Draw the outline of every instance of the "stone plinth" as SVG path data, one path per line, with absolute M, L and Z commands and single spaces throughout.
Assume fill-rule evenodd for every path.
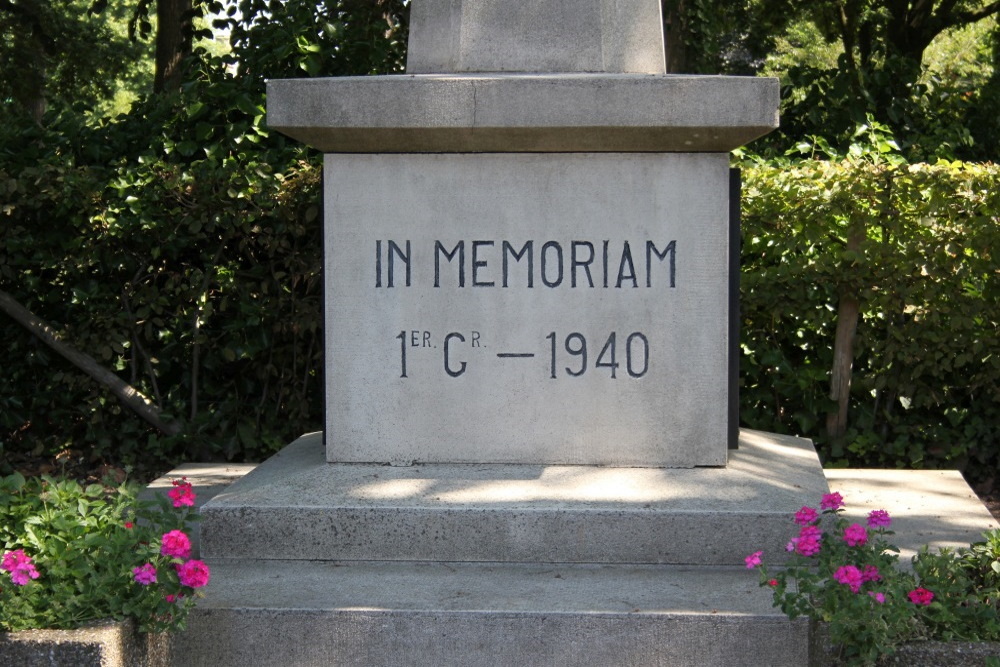
M 574 154 L 404 155 L 329 155 L 325 165 L 327 348 L 326 375 L 330 380 L 326 429 L 330 462 L 504 463 L 690 467 L 725 465 L 728 446 L 729 374 L 729 214 L 727 197 L 729 173 L 727 156 L 678 154 Z

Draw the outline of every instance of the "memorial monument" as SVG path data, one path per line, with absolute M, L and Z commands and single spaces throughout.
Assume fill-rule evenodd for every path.
M 736 410 L 738 203 L 728 152 L 777 127 L 778 83 L 775 79 L 666 75 L 659 0 L 412 0 L 407 75 L 273 81 L 268 84 L 268 126 L 324 151 L 326 431 L 303 437 L 204 507 L 203 550 L 216 572 L 266 580 L 273 594 L 282 571 L 301 599 L 272 603 L 258 644 L 230 648 L 261 659 L 281 641 L 298 651 L 294 664 L 421 664 L 637 664 L 700 664 L 691 651 L 711 651 L 725 664 L 744 664 L 752 613 L 732 608 L 726 622 L 702 626 L 699 614 L 735 603 L 731 568 L 757 548 L 781 553 L 789 515 L 828 489 L 809 441 L 738 430 Z M 782 618 L 767 630 L 753 659 L 769 660 L 766 645 L 789 630 Z

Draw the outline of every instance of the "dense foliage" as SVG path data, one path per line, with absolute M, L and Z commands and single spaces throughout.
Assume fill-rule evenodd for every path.
M 769 430 L 807 434 L 818 438 L 827 462 L 893 466 L 960 466 L 974 474 L 991 474 L 1000 463 L 997 425 L 1000 421 L 1000 277 L 995 249 L 1000 248 L 1000 166 L 959 163 L 917 164 L 875 163 L 863 160 L 804 160 L 748 166 L 744 171 L 741 415 L 746 424 Z M 843 293 L 854 294 L 861 303 L 849 407 L 850 425 L 845 447 L 824 447 L 823 417 L 832 409 L 829 393 L 838 300 Z M 859 252 L 846 249 L 851 227 L 861 225 L 864 233 Z
M 71 108 L 51 109 L 42 128 L 29 117 L 13 117 L 0 128 L 0 188 L 4 223 L 0 231 L 0 288 L 53 326 L 65 340 L 121 375 L 169 418 L 184 425 L 182 436 L 166 437 L 123 409 L 113 397 L 6 316 L 1 316 L 0 451 L 25 450 L 53 454 L 67 447 L 86 450 L 92 458 L 166 463 L 184 457 L 261 457 L 295 435 L 318 427 L 321 404 L 319 156 L 265 129 L 264 78 L 373 73 L 401 67 L 405 30 L 400 2 L 371 3 L 351 16 L 341 3 L 289 2 L 285 21 L 260 21 L 268 3 L 245 0 L 220 22 L 229 29 L 234 52 L 221 58 L 199 50 L 188 62 L 188 82 L 175 94 L 153 96 L 113 121 L 89 124 Z

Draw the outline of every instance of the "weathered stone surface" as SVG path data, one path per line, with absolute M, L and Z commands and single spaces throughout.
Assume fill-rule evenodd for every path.
M 764 548 L 772 562 L 783 557 L 794 511 L 828 491 L 814 448 L 808 440 L 744 430 L 726 469 L 666 469 L 581 466 L 477 465 L 421 465 L 409 467 L 325 463 L 319 434 L 304 436 L 204 506 L 202 555 L 211 558 L 572 562 L 741 565 L 746 554 Z
M 778 127 L 779 84 L 778 79 L 683 75 L 577 74 L 549 75 L 407 75 L 284 80 L 268 81 L 267 126 L 325 152 L 367 153 L 428 152 L 728 152 Z
M 177 638 L 173 664 L 252 667 L 281 664 L 303 667 L 337 665 L 441 667 L 527 667 L 615 665 L 661 665 L 798 666 L 807 663 L 806 622 L 791 622 L 771 607 L 769 596 L 757 588 L 756 576 L 742 568 L 703 568 L 518 564 L 302 562 L 242 562 L 213 562 L 213 583 L 191 615 L 188 630 Z
M 533 155 L 329 155 L 325 164 L 327 459 L 341 462 L 506 463 L 692 467 L 726 465 L 729 388 L 729 167 L 725 154 Z
M 170 635 L 139 633 L 131 621 L 116 622 L 108 621 L 88 625 L 74 630 L 32 630 L 10 633 L 0 632 L 0 665 L 17 665 L 21 667 L 165 667 L 170 663 Z
M 528 4 L 506 0 L 422 0 L 411 5 L 407 73 L 468 72 L 616 72 L 665 73 L 665 62 L 660 0 L 534 0 Z

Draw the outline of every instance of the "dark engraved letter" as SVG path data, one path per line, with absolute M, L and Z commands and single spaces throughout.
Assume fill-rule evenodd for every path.
M 393 240 L 388 240 L 388 266 L 387 287 L 391 288 L 394 287 L 394 254 L 400 258 L 405 264 L 406 271 L 405 274 L 405 284 L 407 287 L 411 286 L 411 244 L 408 239 L 405 244 L 405 254 L 401 249 Z
M 662 253 L 657 249 L 652 241 L 647 241 L 646 246 L 646 281 L 647 287 L 651 287 L 652 257 L 654 255 L 662 262 L 668 254 L 670 255 L 669 268 L 669 287 L 675 288 L 675 263 L 676 241 L 672 240 L 663 251 Z
M 487 260 L 479 260 L 479 248 L 482 246 L 494 246 L 494 241 L 472 241 L 472 287 L 492 286 L 496 285 L 494 281 L 480 281 L 478 277 L 480 267 L 487 267 Z
M 617 281 L 616 288 L 620 288 L 624 280 L 631 280 L 634 288 L 638 287 L 634 266 L 628 241 L 625 241 L 623 246 L 622 255 Z M 628 273 L 626 273 L 626 266 L 627 264 Z
M 508 253 L 513 257 L 515 262 L 519 262 L 527 254 L 527 288 L 533 288 L 533 241 L 527 241 L 519 251 L 515 251 L 513 247 L 507 240 L 503 241 L 502 250 L 503 259 L 502 264 L 502 285 L 504 288 L 508 287 Z
M 440 287 L 440 255 L 444 255 L 450 264 L 457 254 L 459 267 L 459 287 L 465 287 L 464 241 L 459 241 L 455 247 L 449 253 L 445 248 L 440 241 L 435 241 L 435 245 L 434 274 L 435 274 L 434 287 Z
M 595 260 L 595 251 L 592 243 L 585 241 L 571 241 L 571 287 L 577 287 L 577 267 L 582 267 L 586 273 L 587 281 L 590 287 L 594 287 L 593 280 L 590 269 L 590 264 Z M 586 260 L 582 260 L 578 259 L 578 248 L 586 248 L 588 252 L 588 256 Z
M 549 287 L 556 287 L 561 284 L 563 277 L 563 255 L 561 245 L 555 241 L 548 241 L 542 246 L 541 253 L 541 278 L 543 283 Z M 547 250 L 554 249 L 556 254 L 557 266 L 557 275 L 555 280 L 548 280 L 546 269 L 547 267 Z
M 463 361 L 460 362 L 459 370 L 452 370 L 450 366 L 449 346 L 452 338 L 456 338 L 461 342 L 465 342 L 465 337 L 458 333 L 452 332 L 447 335 L 444 340 L 444 366 L 448 375 L 452 377 L 458 377 L 464 373 L 467 365 L 467 363 Z
M 609 262 L 609 240 L 605 240 L 602 242 L 603 248 L 603 287 L 608 288 L 609 284 L 608 280 L 609 272 L 608 268 Z
M 376 286 L 377 288 L 382 286 L 382 259 L 381 240 L 376 240 Z

